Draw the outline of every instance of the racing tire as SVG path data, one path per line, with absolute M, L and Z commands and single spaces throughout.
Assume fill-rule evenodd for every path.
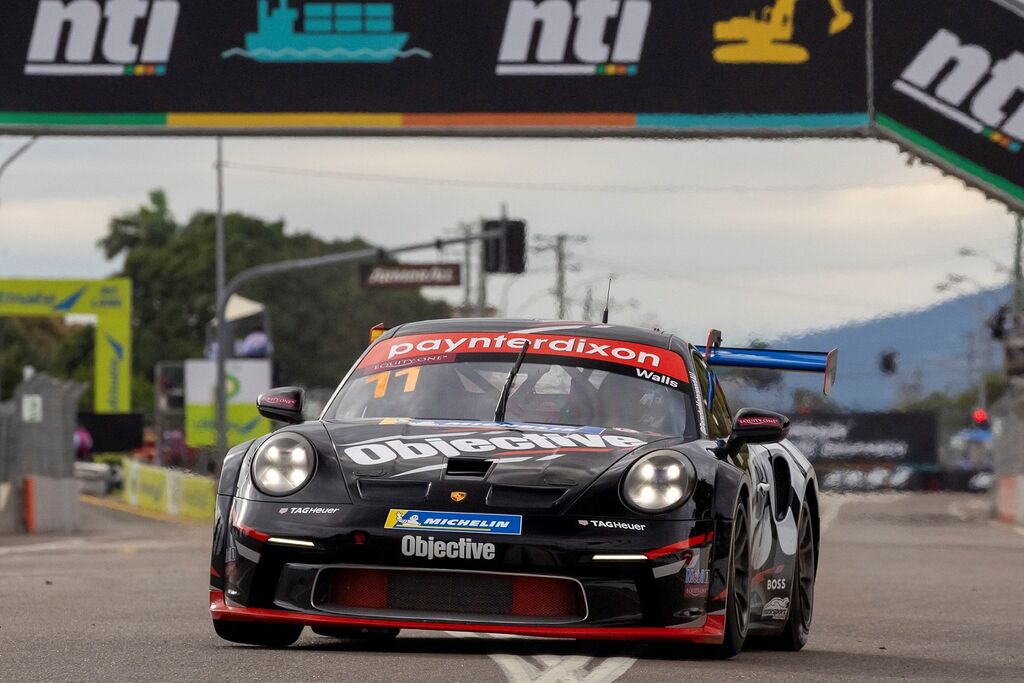
M 400 634 L 400 629 L 394 628 L 365 628 L 353 627 L 349 628 L 341 627 L 334 628 L 328 627 L 312 627 L 312 631 L 316 634 L 325 637 L 344 639 L 390 640 L 396 637 Z
M 800 651 L 808 641 L 813 615 L 814 593 L 816 572 L 814 532 L 809 505 L 804 501 L 801 510 L 798 525 L 798 542 L 790 601 L 790 612 L 782 632 L 778 635 L 766 639 L 766 645 L 773 649 L 788 651 Z
M 730 564 L 724 640 L 720 645 L 710 646 L 705 650 L 709 657 L 716 659 L 729 659 L 738 654 L 744 646 L 750 622 L 750 601 L 752 586 L 752 577 L 750 568 L 749 515 L 745 501 L 741 499 L 734 516 L 730 558 Z
M 285 648 L 295 643 L 301 635 L 303 627 L 299 625 L 281 624 L 265 624 L 220 620 L 214 620 L 213 625 L 218 636 L 223 639 L 235 643 L 273 648 Z

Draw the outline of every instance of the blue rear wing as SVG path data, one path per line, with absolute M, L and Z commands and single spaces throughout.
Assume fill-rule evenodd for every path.
M 765 349 L 729 348 L 719 346 L 721 336 L 716 336 L 713 330 L 708 346 L 696 347 L 699 352 L 703 354 L 709 366 L 754 369 L 768 369 L 786 371 L 821 373 L 825 376 L 823 390 L 826 396 L 830 394 L 836 381 L 838 358 L 838 348 L 828 352 L 813 352 Z

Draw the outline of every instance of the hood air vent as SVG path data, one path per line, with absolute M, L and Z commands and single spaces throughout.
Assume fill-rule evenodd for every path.
M 445 472 L 447 477 L 453 477 L 475 479 L 484 479 L 494 463 L 488 460 L 461 457 L 447 459 Z
M 569 490 L 561 487 L 539 486 L 492 485 L 489 490 L 485 501 L 489 506 L 498 507 L 541 509 L 553 509 Z

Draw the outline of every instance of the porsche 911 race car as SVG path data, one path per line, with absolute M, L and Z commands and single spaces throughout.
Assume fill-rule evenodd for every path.
M 262 438 L 236 446 L 225 457 L 219 485 L 211 571 L 210 607 L 217 634 L 232 642 L 281 647 L 295 642 L 306 626 L 327 637 L 394 636 L 401 629 L 492 632 L 543 637 L 683 642 L 707 646 L 716 656 L 733 656 L 751 635 L 795 651 L 806 643 L 812 619 L 819 536 L 818 486 L 811 465 L 786 439 L 789 421 L 777 413 L 747 409 L 732 415 L 713 368 L 748 367 L 821 372 L 828 390 L 835 378 L 836 354 L 721 348 L 721 335 L 713 330 L 706 347 L 695 347 L 670 334 L 613 325 L 486 320 L 450 320 L 409 324 L 391 330 L 372 343 L 341 383 L 318 420 L 302 422 L 302 390 L 272 390 L 257 401 L 262 414 L 291 425 Z

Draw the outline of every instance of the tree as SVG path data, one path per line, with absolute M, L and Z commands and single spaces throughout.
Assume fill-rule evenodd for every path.
M 150 204 L 111 220 L 109 234 L 98 243 L 108 257 L 125 256 L 121 275 L 133 280 L 134 371 L 140 380 L 150 382 L 157 361 L 202 357 L 207 335 L 207 326 L 214 316 L 215 215 L 205 212 L 196 213 L 185 225 L 175 224 L 162 191 L 150 194 Z M 414 320 L 445 317 L 450 313 L 446 303 L 426 300 L 418 290 L 363 291 L 359 284 L 357 266 L 350 265 L 312 270 L 251 283 L 240 293 L 267 305 L 274 333 L 276 377 L 281 383 L 332 387 L 366 346 L 369 327 L 381 322 L 391 325 Z M 225 215 L 226 261 L 228 279 L 253 265 L 289 259 L 316 256 L 367 248 L 369 244 L 361 239 L 326 241 L 306 233 L 286 234 L 284 221 L 269 222 L 240 213 Z
M 803 388 L 795 388 L 792 393 L 792 405 L 791 412 L 795 414 L 818 413 L 833 413 L 840 412 L 837 404 L 819 391 Z

